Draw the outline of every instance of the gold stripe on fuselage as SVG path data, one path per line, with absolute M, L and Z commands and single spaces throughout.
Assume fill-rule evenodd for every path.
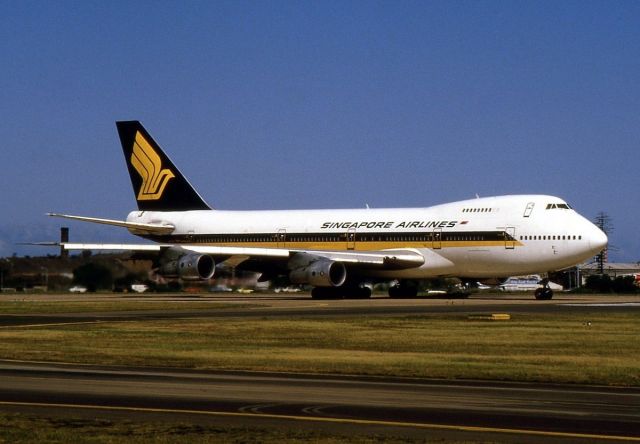
M 443 241 L 438 243 L 424 242 L 399 241 L 395 242 L 388 241 L 382 242 L 373 241 L 369 242 L 365 241 L 358 241 L 354 244 L 345 240 L 330 242 L 312 242 L 288 241 L 278 242 L 274 241 L 268 242 L 223 242 L 217 243 L 191 241 L 187 240 L 175 243 L 177 244 L 194 244 L 206 246 L 239 247 L 270 248 L 304 249 L 315 250 L 344 250 L 367 251 L 376 251 L 392 249 L 409 248 L 427 248 L 434 249 L 482 247 L 498 247 L 503 248 L 519 247 L 525 245 L 517 241 L 508 241 L 508 245 L 503 241 Z

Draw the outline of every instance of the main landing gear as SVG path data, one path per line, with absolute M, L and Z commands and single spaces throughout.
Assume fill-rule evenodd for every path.
M 418 289 L 417 284 L 410 282 L 401 281 L 396 285 L 389 287 L 388 293 L 390 298 L 403 298 L 405 299 L 416 298 L 418 293 Z
M 371 288 L 364 286 L 342 286 L 338 287 L 314 287 L 311 292 L 312 299 L 322 299 L 326 300 L 331 299 L 367 299 L 371 297 Z
M 553 291 L 549 285 L 549 280 L 550 279 L 546 278 L 539 282 L 544 286 L 536 289 L 534 295 L 537 300 L 548 300 L 552 299 L 553 295 Z

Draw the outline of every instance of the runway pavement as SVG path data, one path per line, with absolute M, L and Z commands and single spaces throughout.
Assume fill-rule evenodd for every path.
M 624 440 L 640 440 L 640 389 L 457 381 L 229 372 L 205 372 L 163 369 L 113 368 L 0 361 L 0 409 L 40 408 L 54 410 L 126 411 L 133 415 L 145 413 L 163 414 L 170 418 L 216 417 L 225 421 L 233 418 L 247 424 L 263 420 L 282 423 L 327 424 L 365 431 L 369 428 L 389 427 L 428 435 L 435 431 L 441 436 L 447 432 L 466 435 L 466 439 L 495 439 L 513 442 L 574 442 Z
M 370 316 L 438 316 L 446 314 L 507 313 L 538 313 L 589 312 L 595 310 L 602 312 L 637 311 L 640 315 L 640 297 L 589 295 L 559 295 L 550 301 L 536 301 L 531 294 L 516 295 L 490 294 L 477 295 L 467 299 L 428 298 L 410 299 L 391 299 L 383 296 L 365 300 L 312 300 L 309 296 L 264 294 L 241 295 L 224 293 L 220 294 L 186 295 L 180 294 L 130 296 L 121 294 L 71 295 L 66 294 L 52 295 L 2 295 L 2 299 L 18 298 L 25 301 L 85 301 L 90 302 L 145 301 L 151 308 L 154 302 L 176 302 L 182 305 L 181 309 L 171 310 L 103 311 L 94 313 L 18 314 L 0 314 L 0 328 L 4 327 L 113 321 L 189 318 L 249 317 L 303 317 Z M 207 304 L 207 308 L 190 309 L 191 303 Z

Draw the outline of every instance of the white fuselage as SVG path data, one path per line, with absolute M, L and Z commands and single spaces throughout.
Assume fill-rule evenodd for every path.
M 408 249 L 419 252 L 426 260 L 422 266 L 408 269 L 376 271 L 373 275 L 383 278 L 415 279 L 442 276 L 453 276 L 473 278 L 502 277 L 559 270 L 575 265 L 599 253 L 608 241 L 606 235 L 588 220 L 570 208 L 561 198 L 543 195 L 516 195 L 473 199 L 423 208 L 253 211 L 231 211 L 209 210 L 173 212 L 131 212 L 126 222 L 173 225 L 176 229 L 169 235 L 152 235 L 133 232 L 159 242 L 308 250 L 378 251 Z

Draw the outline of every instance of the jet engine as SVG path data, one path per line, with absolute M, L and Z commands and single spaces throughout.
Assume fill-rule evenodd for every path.
M 290 283 L 299 284 L 309 284 L 318 287 L 340 287 L 346 280 L 346 269 L 343 263 L 323 258 L 317 258 L 305 264 L 292 269 L 289 275 Z
M 212 257 L 208 255 L 193 253 L 185 253 L 176 255 L 174 251 L 162 258 L 159 269 L 159 273 L 163 276 L 171 278 L 176 277 L 186 280 L 192 281 L 197 280 L 207 280 L 212 278 L 215 272 L 215 263 Z

